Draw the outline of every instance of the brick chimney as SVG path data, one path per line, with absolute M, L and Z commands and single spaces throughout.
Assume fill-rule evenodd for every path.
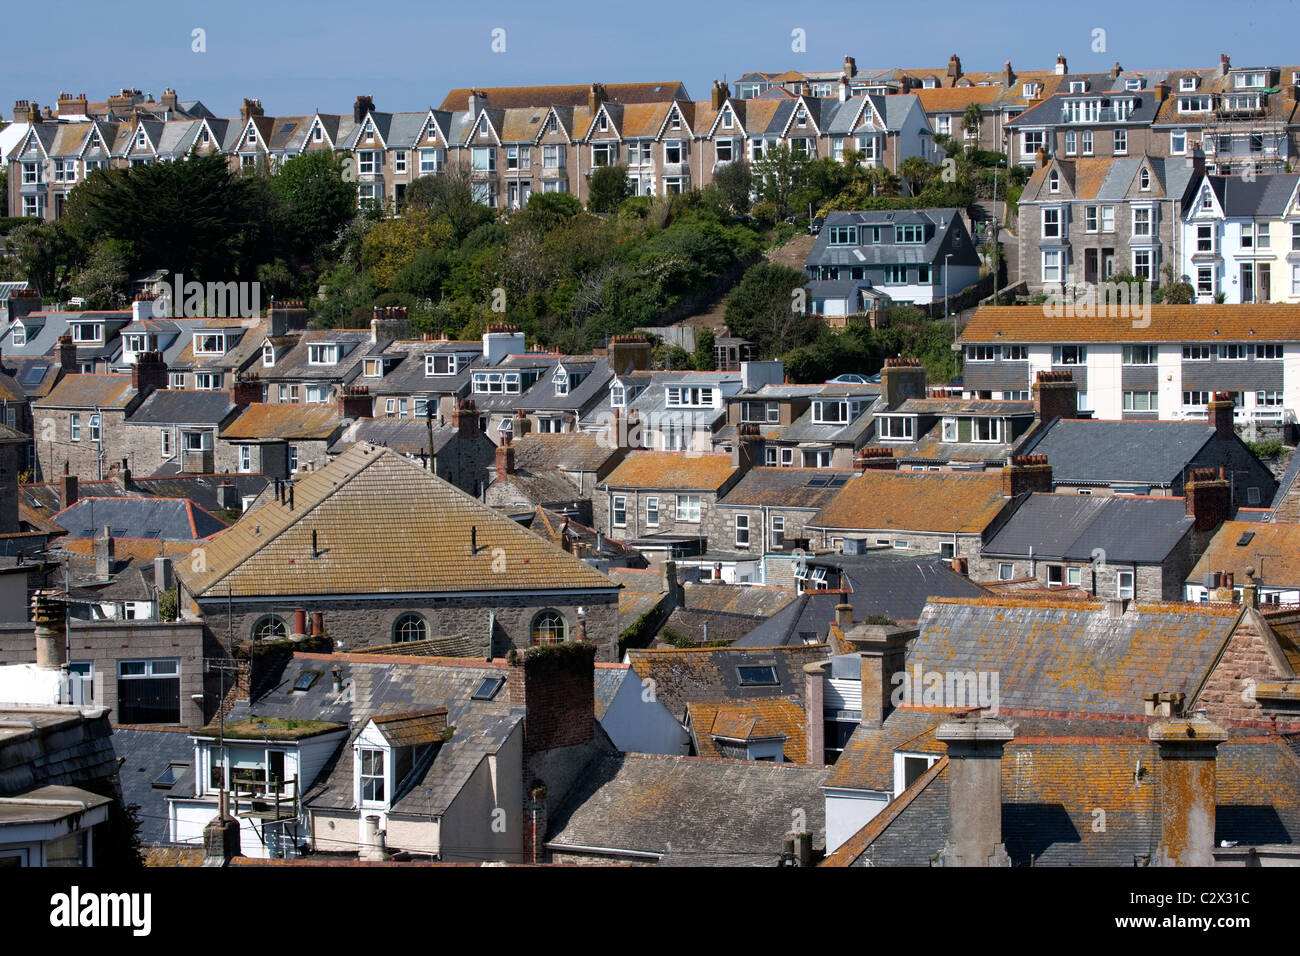
M 596 646 L 588 643 L 567 643 L 563 645 L 539 645 L 517 651 L 510 665 L 507 684 L 511 706 L 524 706 L 524 749 L 526 759 L 540 752 L 589 743 L 593 738 L 594 710 L 594 666 Z
M 827 662 L 804 664 L 805 740 L 805 765 L 820 766 L 825 765 L 825 736 L 824 685 Z
M 954 80 L 962 75 L 961 64 L 958 55 L 954 53 L 950 58 L 946 75 Z
M 1074 418 L 1077 414 L 1078 386 L 1070 371 L 1039 371 L 1031 389 L 1035 412 L 1035 418 L 1045 426 L 1058 418 Z
M 264 113 L 260 100 L 244 98 L 240 112 L 241 120 L 246 124 L 251 117 L 262 117 Z
M 1040 146 L 1035 153 L 1035 163 L 1038 168 L 1042 168 L 1047 166 L 1049 159 L 1048 155 L 1045 149 Z
M 862 722 L 869 727 L 880 727 L 894 707 L 893 698 L 900 679 L 895 675 L 905 675 L 905 652 L 908 640 L 917 635 L 917 630 L 896 626 L 863 624 L 853 629 L 851 635 L 845 634 L 860 651 L 862 714 Z
M 1168 83 L 1162 80 L 1154 85 L 1152 90 L 1154 99 L 1157 103 L 1161 103 L 1168 97 L 1170 90 Z
M 719 110 L 727 100 L 729 96 L 729 89 L 726 84 L 714 79 L 711 94 L 711 107 L 715 112 Z
M 1194 518 L 1196 531 L 1209 531 L 1217 527 L 1229 517 L 1231 489 L 1223 467 L 1217 468 L 1192 468 L 1184 488 L 1185 504 L 1185 513 Z
M 1118 78 L 1123 71 L 1122 67 L 1118 61 L 1116 61 L 1110 72 L 1112 80 L 1118 79 Z
M 1234 422 L 1234 413 L 1235 405 L 1229 393 L 1222 392 L 1216 392 L 1206 407 L 1209 424 L 1214 429 L 1216 437 L 1221 440 L 1231 439 L 1235 435 Z
M 886 401 L 887 408 L 891 410 L 897 409 L 905 400 L 912 398 L 925 399 L 927 380 L 925 369 L 917 358 L 887 358 L 881 373 L 882 393 Z
M 255 372 L 237 377 L 230 390 L 230 397 L 233 404 L 243 407 L 252 404 L 261 403 L 263 399 L 263 388 Z
M 1015 82 L 1016 76 L 1012 68 L 1011 62 L 1009 60 L 1005 62 L 1003 79 L 1006 86 L 1011 87 Z
M 892 449 L 880 447 L 868 447 L 859 451 L 853 465 L 864 472 L 869 470 L 896 471 L 898 466 L 898 462 Z
M 69 474 L 61 475 L 60 493 L 61 510 L 69 508 L 79 500 L 78 480 L 78 476 Z
M 844 59 L 843 74 L 851 79 L 855 77 L 857 73 L 856 61 L 854 57 L 846 55 Z
M 82 115 L 87 115 L 88 107 L 86 95 L 82 93 L 75 97 L 70 94 L 60 93 L 57 102 L 57 115 L 60 117 Z
M 1068 72 L 1068 67 L 1066 57 L 1063 55 L 1057 55 L 1055 67 L 1055 74 L 1059 76 L 1064 75 Z
M 164 89 L 160 99 L 160 103 L 163 108 L 167 110 L 176 110 L 178 107 L 178 96 L 175 90 L 169 87 Z
M 607 96 L 603 84 L 597 83 L 592 83 L 589 88 L 588 95 L 588 107 L 593 115 L 602 103 L 607 102 Z
M 499 481 L 505 476 L 515 474 L 515 451 L 512 444 L 512 435 L 507 431 L 502 438 L 502 442 L 495 450 L 496 464 L 496 476 Z
M 161 351 L 149 351 L 138 353 L 136 361 L 132 367 L 132 387 L 142 393 L 156 389 L 165 389 L 168 382 L 168 371 Z
M 348 385 L 341 388 L 339 396 L 339 416 L 346 418 L 373 418 L 373 404 L 368 385 Z
M 467 108 L 471 121 L 478 116 L 479 112 L 489 107 L 488 97 L 486 91 L 480 90 L 470 90 L 467 100 Z
M 1224 729 L 1210 721 L 1201 712 L 1192 718 L 1177 718 L 1152 724 L 1148 732 L 1149 739 L 1157 745 L 1160 762 L 1159 783 L 1161 837 L 1155 863 L 1162 866 L 1210 866 L 1214 864 L 1213 853 L 1217 797 L 1217 747 L 1228 738 Z
M 1009 726 L 994 718 L 980 716 L 946 722 L 937 729 L 936 738 L 947 746 L 949 791 L 949 839 L 940 855 L 941 865 L 951 867 L 1008 867 L 1011 863 L 1002 840 L 1001 826 L 1002 810 L 1001 768 L 1004 746 L 1015 737 Z
M 1220 61 L 1218 68 L 1218 73 L 1219 77 L 1226 77 L 1231 67 L 1230 58 L 1228 54 L 1221 54 Z
M 58 364 L 64 374 L 76 374 L 79 370 L 76 346 L 73 341 L 71 334 L 64 334 L 58 338 L 56 348 Z
M 742 423 L 737 426 L 737 434 L 732 450 L 732 466 L 746 472 L 759 463 L 759 453 L 762 446 L 762 439 L 759 427 L 756 423 Z
M 110 528 L 105 525 L 102 535 L 97 536 L 94 540 L 94 550 L 96 562 L 96 575 L 100 580 L 104 580 L 111 576 L 115 555 L 115 547 Z
M 359 95 L 355 98 L 353 112 L 353 119 L 355 123 L 359 124 L 363 122 L 368 114 L 374 111 L 373 97 L 369 95 Z
M 1052 470 L 1046 455 L 1023 455 L 1010 457 L 1001 471 L 1002 485 L 1002 493 L 1004 497 L 1012 497 L 1031 492 L 1049 493 L 1053 490 Z
M 460 399 L 452 411 L 451 420 L 452 426 L 456 428 L 460 439 L 471 440 L 479 435 L 479 420 L 474 399 Z

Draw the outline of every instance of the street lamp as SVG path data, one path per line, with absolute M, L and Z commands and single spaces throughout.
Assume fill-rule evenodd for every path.
M 949 315 L 949 261 L 952 257 L 953 253 L 947 253 L 944 257 L 943 275 L 944 279 L 945 295 L 945 320 Z M 953 319 L 954 344 L 956 343 L 957 337 L 957 326 L 956 317 L 954 314 Z

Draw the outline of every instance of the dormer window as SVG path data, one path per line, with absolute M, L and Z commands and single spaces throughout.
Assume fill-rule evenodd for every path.
M 309 364 L 316 365 L 332 365 L 337 363 L 339 359 L 339 346 L 335 344 L 314 344 L 309 346 Z
M 219 355 L 225 352 L 225 335 L 218 333 L 202 333 L 195 335 L 193 352 L 197 355 Z
M 1070 93 L 1080 93 L 1087 92 L 1088 88 L 1087 81 L 1070 81 Z
M 366 359 L 364 363 L 364 377 L 371 378 L 378 378 L 383 376 L 383 359 Z
M 323 128 L 318 124 L 313 128 L 312 137 L 313 142 L 319 143 L 323 141 Z
M 1125 89 L 1131 91 L 1138 91 L 1143 89 L 1143 79 L 1139 78 L 1134 78 L 1126 80 Z
M 94 344 L 102 341 L 102 331 L 103 327 L 101 323 L 78 322 L 71 324 L 71 330 L 74 343 L 83 344 Z
M 666 406 L 671 407 L 713 407 L 715 389 L 707 387 L 667 386 L 666 391 Z
M 570 386 L 570 377 L 563 366 L 558 366 L 553 376 L 552 380 L 555 390 L 556 396 L 565 396 L 569 394 Z
M 1025 98 L 1033 98 L 1039 93 L 1039 84 L 1030 82 L 1022 84 L 1022 96 Z
M 142 352 L 147 350 L 147 335 L 141 333 L 123 334 L 124 351 L 134 353 Z
M 358 754 L 360 789 L 360 801 L 362 805 L 387 805 L 386 751 L 380 749 L 360 748 Z
M 1059 174 L 1057 170 L 1053 169 L 1049 174 L 1048 181 L 1049 193 L 1059 193 Z
M 425 358 L 425 376 L 448 376 L 457 374 L 469 361 L 467 357 L 453 354 L 427 354 Z
M 1198 82 L 1197 78 L 1193 76 L 1180 77 L 1180 92 L 1190 92 L 1196 90 Z
M 137 132 L 136 138 L 134 146 L 137 149 L 143 149 L 147 147 L 147 139 L 145 131 L 141 128 Z
M 262 361 L 264 367 L 272 367 L 276 361 L 274 345 L 269 341 L 264 344 L 262 352 Z
M 882 440 L 914 440 L 915 428 L 915 418 L 911 416 L 877 416 L 877 423 L 878 437 Z
M 24 346 L 26 343 L 26 331 L 24 326 L 20 323 L 15 323 L 12 330 L 11 342 L 15 346 Z
M 626 388 L 621 384 L 615 384 L 610 388 L 611 406 L 615 408 L 623 408 L 626 404 Z
M 1236 88 L 1254 89 L 1262 89 L 1266 84 L 1266 73 L 1262 71 L 1236 74 L 1234 80 L 1234 84 Z

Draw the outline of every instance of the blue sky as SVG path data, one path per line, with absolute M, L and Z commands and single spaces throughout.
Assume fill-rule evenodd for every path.
M 709 3 L 702 0 L 658 0 L 647 5 L 579 0 L 480 3 L 232 0 L 218 4 L 193 0 L 130 0 L 114 3 L 66 1 L 57 5 L 60 36 L 7 45 L 0 60 L 0 107 L 8 114 L 16 98 L 52 105 L 60 91 L 83 92 L 96 101 L 127 85 L 158 95 L 170 85 L 185 99 L 200 98 L 219 115 L 235 114 L 243 97 L 260 98 L 269 114 L 347 111 L 358 92 L 371 94 L 380 110 L 414 110 L 438 104 L 451 87 L 664 80 L 682 80 L 695 99 L 706 99 L 712 79 L 734 78 L 751 69 L 831 69 L 853 54 L 861 68 L 942 66 L 954 51 L 968 70 L 995 69 L 1008 59 L 1019 69 L 1049 69 L 1061 52 L 1073 71 L 1099 70 L 1118 62 L 1130 69 L 1214 65 L 1225 51 L 1236 65 L 1296 64 L 1300 57 L 1294 38 L 1297 5 L 1279 0 L 1168 3 L 1100 2 L 1062 6 L 958 2 L 949 0 L 797 6 L 787 2 Z M 791 34 L 796 27 L 806 31 L 806 53 L 793 53 Z M 492 52 L 493 29 L 505 30 L 505 53 Z M 205 30 L 206 53 L 192 52 L 194 29 Z M 1092 52 L 1095 29 L 1105 29 L 1106 52 Z

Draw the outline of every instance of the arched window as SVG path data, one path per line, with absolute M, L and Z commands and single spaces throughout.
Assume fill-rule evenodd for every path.
M 566 637 L 567 627 L 564 617 L 558 612 L 553 610 L 546 610 L 538 614 L 533 620 L 531 630 L 531 639 L 533 644 L 551 644 L 563 642 Z
M 395 643 L 402 643 L 428 640 L 428 628 L 426 620 L 420 614 L 408 613 L 398 617 L 394 624 L 393 631 L 393 638 Z
M 1145 168 L 1140 171 L 1140 189 L 1144 191 L 1149 190 L 1150 186 L 1150 172 Z
M 288 629 L 286 623 L 276 615 L 265 615 L 255 622 L 252 629 L 252 639 L 256 642 L 262 642 L 271 641 L 288 637 Z
M 1059 176 L 1057 170 L 1052 170 L 1049 175 L 1049 192 L 1054 193 L 1059 192 Z

